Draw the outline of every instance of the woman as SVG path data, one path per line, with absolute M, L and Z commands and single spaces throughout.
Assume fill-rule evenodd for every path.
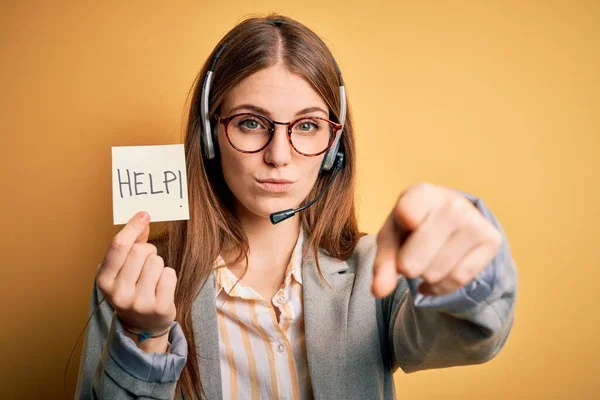
M 291 19 L 273 15 L 241 22 L 220 41 L 195 81 L 185 142 L 190 199 L 190 220 L 170 223 L 168 233 L 148 244 L 149 214 L 139 212 L 115 237 L 96 275 L 91 306 L 95 313 L 88 328 L 77 389 L 77 398 L 171 398 L 246 399 L 287 398 L 355 399 L 394 398 L 392 373 L 400 366 L 405 372 L 486 362 L 499 352 L 512 326 L 517 275 L 502 228 L 478 198 L 431 184 L 415 185 L 402 192 L 387 221 L 376 236 L 359 233 L 354 208 L 355 148 L 351 115 L 346 115 L 345 94 L 340 71 L 324 43 L 311 30 Z M 292 218 L 293 212 L 275 214 L 307 204 L 320 195 L 318 201 Z

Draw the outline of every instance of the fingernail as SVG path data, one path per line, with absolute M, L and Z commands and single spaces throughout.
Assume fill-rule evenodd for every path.
M 149 218 L 149 214 L 146 212 L 140 212 L 138 215 L 139 220 L 144 223 L 148 222 Z

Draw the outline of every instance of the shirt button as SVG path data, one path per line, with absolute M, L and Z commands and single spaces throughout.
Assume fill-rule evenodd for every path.
M 282 343 L 278 343 L 276 349 L 279 353 L 282 353 L 285 349 L 284 345 Z
M 285 295 L 280 295 L 278 298 L 278 299 L 280 303 L 284 303 L 287 299 L 286 299 Z

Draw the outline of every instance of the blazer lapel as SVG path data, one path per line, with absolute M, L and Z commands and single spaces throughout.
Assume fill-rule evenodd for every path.
M 315 399 L 346 398 L 346 354 L 348 305 L 354 279 L 354 273 L 349 273 L 347 263 L 331 257 L 323 251 L 319 251 L 319 262 L 322 272 L 331 288 L 324 283 L 319 275 L 311 248 L 303 263 L 302 272 L 306 347 L 310 376 Z
M 193 323 L 194 337 L 198 353 L 198 362 L 202 387 L 208 399 L 222 399 L 221 376 L 219 354 L 219 344 L 218 327 L 215 302 L 214 279 L 213 274 L 210 274 L 208 279 L 201 289 L 193 304 Z M 195 357 L 191 353 L 187 357 Z
M 312 388 L 315 399 L 346 398 L 346 362 L 348 305 L 354 279 L 354 273 L 349 272 L 347 263 L 331 257 L 324 251 L 319 250 L 319 262 L 322 272 L 331 288 L 324 283 L 319 275 L 311 249 L 303 261 L 302 272 L 306 349 Z M 212 273 L 199 293 L 193 304 L 193 323 L 194 337 L 197 348 L 199 368 L 203 390 L 208 399 L 222 399 L 218 327 L 215 302 L 214 277 Z

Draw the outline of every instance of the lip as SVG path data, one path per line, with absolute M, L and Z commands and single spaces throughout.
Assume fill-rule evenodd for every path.
M 291 189 L 295 182 L 283 179 L 274 179 L 271 178 L 267 179 L 257 180 L 260 187 L 266 191 L 278 193 L 285 192 Z
M 284 179 L 270 178 L 266 178 L 268 179 L 258 179 L 256 180 L 260 183 L 270 183 L 281 184 L 294 183 L 294 181 L 292 181 Z

